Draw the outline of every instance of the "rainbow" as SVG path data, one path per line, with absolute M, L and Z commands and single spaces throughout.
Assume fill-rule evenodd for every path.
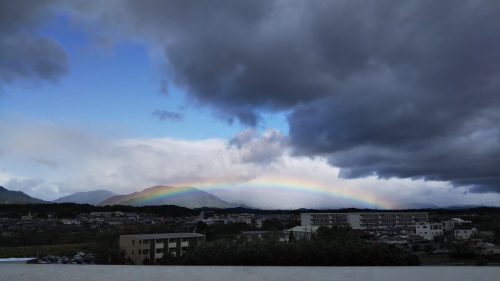
M 177 182 L 172 186 L 182 186 L 182 188 L 160 189 L 159 192 L 152 192 L 141 199 L 141 203 L 153 203 L 160 200 L 170 198 L 177 198 L 190 193 L 198 191 L 187 187 L 196 187 L 197 189 L 209 192 L 216 190 L 235 190 L 242 189 L 246 190 L 251 189 L 261 193 L 279 193 L 284 195 L 289 194 L 304 196 L 313 196 L 318 195 L 342 202 L 348 202 L 350 206 L 361 208 L 393 209 L 396 204 L 386 198 L 383 198 L 371 192 L 354 188 L 336 187 L 318 181 L 288 176 L 282 176 L 278 175 L 270 176 L 269 175 L 243 182 L 219 178 L 218 180 L 214 178 L 188 181 Z
M 135 204 L 142 205 L 153 205 L 157 202 L 162 200 L 171 199 L 178 199 L 186 195 L 193 194 L 191 193 L 200 192 L 196 189 L 194 189 L 190 186 L 155 186 L 142 191 L 146 194 L 138 198 L 131 199 Z

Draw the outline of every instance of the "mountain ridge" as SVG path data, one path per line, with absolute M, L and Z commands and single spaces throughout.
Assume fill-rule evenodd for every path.
M 107 190 L 93 190 L 95 191 L 79 192 L 67 196 L 61 197 L 51 202 L 55 203 L 69 203 L 86 204 L 95 205 L 105 200 L 117 195 L 117 194 Z
M 34 203 L 47 203 L 46 201 L 36 198 L 34 198 L 20 191 L 13 191 L 9 190 L 2 186 L 0 186 L 0 204 L 13 204 Z
M 233 204 L 223 200 L 216 196 L 194 187 L 184 186 L 180 187 L 157 185 L 140 191 L 125 195 L 118 195 L 107 199 L 97 204 L 97 206 L 116 205 L 144 206 L 147 205 L 176 205 L 181 207 L 192 208 L 210 207 L 219 208 L 229 208 L 239 206 L 238 204 Z

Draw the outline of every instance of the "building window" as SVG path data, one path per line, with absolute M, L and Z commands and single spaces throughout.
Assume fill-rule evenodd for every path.
M 148 240 L 144 240 L 143 243 L 144 244 L 148 244 L 150 242 Z
M 131 255 L 134 255 L 134 250 L 132 250 L 131 253 Z
M 142 253 L 140 249 L 139 248 L 138 253 L 140 255 Z
M 142 240 L 139 240 L 139 244 L 142 244 Z
M 132 240 L 132 245 L 135 245 L 135 240 Z
M 188 238 L 182 238 L 182 242 L 188 242 Z
M 149 250 L 143 250 L 143 254 L 145 255 L 148 254 Z

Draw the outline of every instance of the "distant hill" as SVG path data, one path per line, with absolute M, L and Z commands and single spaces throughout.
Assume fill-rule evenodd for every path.
M 98 206 L 113 205 L 126 205 L 135 206 L 158 205 L 174 205 L 189 208 L 211 207 L 218 208 L 230 208 L 238 206 L 227 202 L 211 194 L 193 187 L 154 186 L 141 191 L 126 195 L 120 195 L 112 197 L 98 204 Z
M 438 206 L 433 204 L 425 203 L 404 203 L 396 206 L 394 207 L 397 209 L 416 209 L 414 210 L 421 209 L 443 209 L 454 210 L 469 209 L 483 207 L 487 207 L 487 205 L 458 205 L 442 206 Z
M 31 197 L 28 195 L 20 191 L 11 191 L 7 189 L 2 186 L 0 186 L 0 204 L 16 204 L 31 203 L 29 204 L 36 203 L 46 203 L 48 202 L 35 198 Z
M 433 204 L 425 203 L 403 203 L 398 205 L 394 207 L 397 209 L 434 209 L 441 208 Z
M 117 195 L 110 191 L 104 190 L 95 190 L 97 191 L 80 192 L 70 195 L 59 198 L 51 202 L 58 203 L 69 203 L 86 204 L 95 205 L 105 200 Z
M 488 207 L 485 205 L 453 205 L 455 206 L 450 206 L 446 207 L 446 209 L 451 210 L 456 210 L 471 209 L 475 208 Z

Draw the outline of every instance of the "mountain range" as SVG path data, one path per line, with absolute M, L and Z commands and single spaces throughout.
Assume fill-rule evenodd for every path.
M 126 195 L 117 195 L 110 191 L 100 190 L 85 192 L 80 192 L 51 201 L 46 201 L 32 197 L 20 191 L 12 191 L 0 186 L 0 204 L 38 204 L 61 203 L 71 203 L 97 205 L 97 206 L 116 205 L 142 206 L 151 205 L 174 205 L 187 208 L 200 208 L 204 207 L 219 208 L 230 208 L 241 207 L 252 208 L 241 204 L 227 202 L 214 195 L 196 188 L 192 187 L 155 186 L 136 192 Z M 426 203 L 404 203 L 395 207 L 395 209 L 464 209 L 480 207 L 484 207 L 487 205 L 457 205 L 444 207 Z
M 67 196 L 62 197 L 50 202 L 31 197 L 20 191 L 12 191 L 0 186 L 0 204 L 33 203 L 66 203 L 89 204 L 98 206 L 115 205 L 143 206 L 150 205 L 174 205 L 182 207 L 191 208 L 211 207 L 214 208 L 227 208 L 240 207 L 244 205 L 230 203 L 223 200 L 216 196 L 193 187 L 154 186 L 141 191 L 125 195 L 117 195 L 111 191 L 103 190 L 80 192 Z
M 58 203 L 70 203 L 85 204 L 96 205 L 101 202 L 116 195 L 118 195 L 110 191 L 104 190 L 95 190 L 97 191 L 79 192 L 75 193 L 71 195 L 65 196 L 57 199 L 51 202 Z

